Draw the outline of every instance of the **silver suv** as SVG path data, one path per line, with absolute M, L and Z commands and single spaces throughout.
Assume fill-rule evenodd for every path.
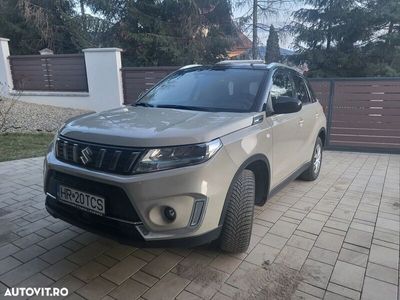
M 269 197 L 286 183 L 299 176 L 305 180 L 315 180 L 319 175 L 326 132 L 326 120 L 322 109 L 305 78 L 296 70 L 280 64 L 267 64 L 257 61 L 227 61 L 211 66 L 187 66 L 171 74 L 140 97 L 136 104 L 103 112 L 86 115 L 70 120 L 59 131 L 46 157 L 44 167 L 44 182 L 47 210 L 53 216 L 90 231 L 104 235 L 124 243 L 155 246 L 177 245 L 192 246 L 217 241 L 222 249 L 229 252 L 243 252 L 248 247 L 252 229 L 254 205 L 263 205 Z

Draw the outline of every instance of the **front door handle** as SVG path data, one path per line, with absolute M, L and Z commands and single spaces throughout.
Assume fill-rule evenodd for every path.
M 304 121 L 303 119 L 300 119 L 298 123 L 300 127 L 303 127 Z

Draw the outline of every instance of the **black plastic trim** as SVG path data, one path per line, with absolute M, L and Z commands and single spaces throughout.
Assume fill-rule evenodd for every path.
M 327 138 L 328 140 L 327 133 L 325 127 L 322 127 L 319 131 L 318 135 L 319 137 L 322 132 L 324 135 L 324 140 L 322 140 L 323 146 L 324 147 L 326 147 L 327 143 Z
M 268 159 L 265 155 L 261 154 L 257 154 L 249 158 L 244 162 L 242 164 L 236 172 L 233 178 L 225 199 L 223 209 L 220 218 L 219 224 L 221 227 L 224 222 L 226 212 L 228 207 L 229 201 L 229 199 L 232 193 L 234 183 L 242 171 L 245 169 L 252 163 L 260 160 L 266 163 L 268 171 L 267 179 L 268 179 L 267 185 L 268 183 L 267 191 L 267 195 L 269 194 L 270 176 L 270 164 Z
M 269 192 L 268 198 L 272 197 L 274 195 L 284 188 L 287 184 L 294 180 L 298 177 L 305 171 L 309 168 L 310 164 L 310 162 L 308 162 L 298 169 L 288 177 L 279 184 Z
M 47 177 L 45 191 L 56 197 L 58 191 L 58 187 L 60 184 L 80 191 L 99 196 L 104 198 L 106 202 L 106 215 L 111 218 L 123 220 L 129 222 L 141 222 L 140 217 L 127 194 L 121 187 L 108 184 L 80 177 L 66 173 L 52 170 L 50 170 Z
M 117 241 L 122 244 L 130 245 L 138 247 L 185 247 L 183 248 L 193 247 L 209 243 L 219 238 L 222 227 L 220 226 L 211 231 L 201 235 L 190 237 L 173 239 L 157 240 L 145 241 L 136 228 L 131 227 L 133 231 L 133 236 L 137 236 L 137 238 L 131 238 L 123 234 L 123 232 L 116 232 L 112 233 L 102 230 L 98 224 L 94 223 L 84 223 L 79 221 L 78 218 L 74 218 L 50 205 L 47 196 L 46 201 L 46 210 L 54 217 L 85 230 Z

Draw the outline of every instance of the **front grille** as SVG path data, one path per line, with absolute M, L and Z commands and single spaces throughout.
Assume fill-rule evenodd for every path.
M 136 243 L 143 243 L 144 240 L 136 228 L 136 225 L 122 222 L 115 220 L 102 217 L 74 209 L 66 206 L 54 199 L 47 197 L 46 202 L 46 206 L 52 215 L 74 225 L 97 234 L 103 235 L 112 239 L 118 240 L 123 243 L 140 245 Z
M 135 149 L 123 147 L 116 147 L 91 143 L 66 138 L 61 136 L 57 138 L 56 147 L 56 158 L 62 161 L 89 169 L 97 170 L 105 172 L 126 175 L 131 174 L 135 164 L 143 151 L 143 149 Z
M 85 192 L 103 197 L 105 198 L 105 205 L 106 209 L 105 216 L 108 217 L 119 219 L 131 222 L 141 222 L 141 221 L 137 213 L 125 192 L 119 187 L 98 182 L 55 171 L 51 171 L 48 176 L 48 180 L 46 184 L 46 191 L 53 195 L 57 195 L 57 188 L 59 184 Z M 79 212 L 80 210 L 66 204 L 60 202 L 59 205 L 70 211 Z

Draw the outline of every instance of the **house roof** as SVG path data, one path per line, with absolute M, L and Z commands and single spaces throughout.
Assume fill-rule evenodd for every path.
M 284 48 L 280 48 L 280 54 L 283 56 L 290 56 L 296 53 L 292 50 Z M 261 57 L 265 57 L 266 51 L 266 46 L 259 46 L 258 48 L 258 52 Z
M 227 53 L 228 58 L 234 58 L 240 56 L 244 54 L 249 54 L 252 47 L 252 41 L 243 33 L 238 29 L 236 29 L 236 37 L 234 40 L 233 46 L 232 47 Z M 285 57 L 293 55 L 295 52 L 292 50 L 284 48 L 280 48 L 280 54 Z M 259 53 L 260 58 L 264 58 L 265 56 L 266 50 L 266 46 L 258 46 L 257 52 Z
M 252 42 L 245 34 L 240 31 L 238 31 L 238 38 L 234 46 L 234 47 L 244 49 L 248 49 L 252 47 Z
M 237 35 L 236 39 L 235 39 L 232 47 L 231 50 L 227 51 L 227 54 L 229 58 L 237 57 L 252 48 L 252 41 L 244 34 L 238 29 L 236 29 L 236 35 Z

